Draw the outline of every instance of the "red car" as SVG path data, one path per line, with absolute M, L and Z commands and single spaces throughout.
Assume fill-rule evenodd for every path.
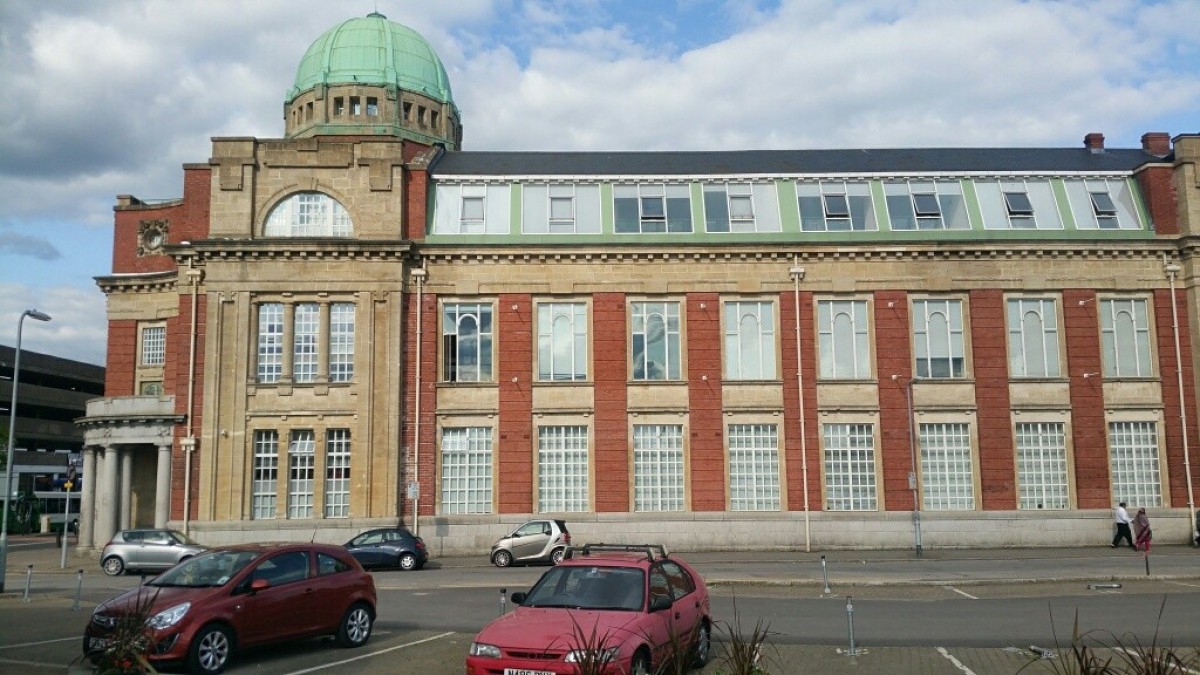
M 485 626 L 473 640 L 466 661 L 466 675 L 551 675 L 579 673 L 579 663 L 603 664 L 607 673 L 643 675 L 652 672 L 679 651 L 697 667 L 705 665 L 710 655 L 712 621 L 708 590 L 701 576 L 682 560 L 667 555 L 664 547 L 656 545 L 596 545 L 569 548 L 563 562 L 546 572 L 528 593 L 512 593 L 515 609 Z
M 95 664 L 111 660 L 141 629 L 149 645 L 148 661 L 157 668 L 168 663 L 183 663 L 191 673 L 215 674 L 224 671 L 236 651 L 251 646 L 285 640 L 331 634 L 345 647 L 360 647 L 369 640 L 376 613 L 376 591 L 373 579 L 344 547 L 311 543 L 251 544 L 216 548 L 180 563 L 143 585 L 97 606 L 85 630 L 84 652 Z

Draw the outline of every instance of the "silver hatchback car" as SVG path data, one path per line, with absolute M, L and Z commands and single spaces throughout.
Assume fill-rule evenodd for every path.
M 164 570 L 207 549 L 182 533 L 174 530 L 158 529 L 133 529 L 117 532 L 104 548 L 100 559 L 103 571 L 110 576 L 118 576 L 129 570 Z
M 498 567 L 506 567 L 514 563 L 549 562 L 556 565 L 562 561 L 566 548 L 570 545 L 571 537 L 565 521 L 553 519 L 538 519 L 524 523 L 495 543 L 491 548 L 490 561 Z

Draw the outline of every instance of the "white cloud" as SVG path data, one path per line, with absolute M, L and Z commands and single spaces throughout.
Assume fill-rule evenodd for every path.
M 11 283 L 0 283 L 0 342 L 15 346 L 21 314 L 28 309 L 36 309 L 51 315 L 51 321 L 45 323 L 25 318 L 21 335 L 22 349 L 100 365 L 105 363 L 107 321 L 103 294 L 94 286 L 90 289 L 65 286 L 40 287 Z

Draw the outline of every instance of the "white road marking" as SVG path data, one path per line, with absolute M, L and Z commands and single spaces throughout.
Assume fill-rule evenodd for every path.
M 937 651 L 944 657 L 950 661 L 953 665 L 966 675 L 975 675 L 975 673 L 947 651 L 944 647 L 936 647 Z
M 75 636 L 77 637 L 60 638 L 56 639 L 8 645 L 0 645 L 0 649 L 11 649 L 28 647 L 67 641 L 81 641 L 81 636 Z
M 1178 585 L 1188 587 L 1200 588 L 1200 584 L 1193 584 L 1172 580 L 1167 580 L 1167 583 L 1175 584 Z
M 454 632 L 447 632 L 431 637 L 391 647 L 355 657 L 298 671 L 294 671 L 285 675 L 301 675 L 342 665 L 373 657 L 440 639 L 454 634 Z
M 44 668 L 60 671 L 64 666 L 57 664 L 49 664 L 42 662 L 37 662 L 9 659 L 0 659 L 0 664 L 11 664 L 29 667 Z
M 1137 660 L 1145 662 L 1143 655 L 1133 650 L 1120 647 L 1116 647 L 1115 650 L 1120 651 L 1132 657 Z M 1200 675 L 1200 671 L 1188 668 L 1183 665 L 1178 666 L 1181 671 L 1190 675 Z
M 978 600 L 979 598 L 963 591 L 952 586 L 944 586 L 943 588 L 954 592 L 964 596 L 970 599 Z

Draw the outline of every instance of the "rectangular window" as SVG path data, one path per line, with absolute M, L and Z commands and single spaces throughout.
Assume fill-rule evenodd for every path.
M 378 102 L 377 98 L 373 97 L 368 97 L 366 100 L 366 114 L 369 116 L 378 116 Z
M 544 303 L 538 305 L 538 380 L 543 381 L 586 381 L 588 356 L 587 307 L 585 303 Z
M 1123 178 L 1104 179 L 1099 178 L 1065 180 L 1064 184 L 1077 229 L 1132 230 L 1142 229 L 1136 194 L 1130 180 Z
M 753 196 L 753 187 L 749 184 L 730 183 L 732 184 L 708 184 L 703 187 L 703 197 L 706 231 L 719 233 L 730 232 L 756 232 Z
M 826 509 L 833 511 L 867 511 L 878 510 L 877 496 L 873 424 L 832 423 L 824 425 L 824 449 L 826 500 Z
M 773 302 L 737 302 L 731 301 L 724 304 L 725 340 L 725 378 L 732 380 L 767 380 L 776 378 L 776 327 Z
M 318 355 L 317 348 L 319 336 L 319 306 L 315 303 L 299 303 L 294 306 L 293 319 L 293 380 L 298 383 L 310 383 L 316 380 L 318 365 Z
M 885 183 L 884 190 L 892 230 L 951 230 L 970 229 L 961 186 L 957 181 L 909 181 Z
M 615 232 L 619 234 L 638 233 L 692 233 L 690 190 L 689 185 L 665 185 L 661 184 L 627 185 L 618 184 L 613 187 L 614 203 Z
M 968 425 L 963 423 L 931 424 L 921 423 L 919 429 L 922 493 L 922 507 L 928 510 L 971 510 L 975 509 L 972 454 Z
M 333 114 L 336 116 L 342 116 L 345 112 L 345 105 L 344 98 L 340 97 L 335 97 L 333 100 Z
M 454 303 L 443 306 L 442 327 L 442 377 L 445 382 L 492 382 L 493 307 L 489 304 L 467 303 Z
M 1007 301 L 1006 315 L 1008 335 L 1009 371 L 1012 378 L 1049 378 L 1061 376 L 1058 321 L 1056 300 L 1052 298 L 1012 298 Z
M 683 425 L 633 425 L 634 482 L 634 511 L 682 511 L 684 507 Z
M 1162 491 L 1156 423 L 1148 421 L 1138 422 L 1114 422 L 1109 424 L 1110 464 L 1113 501 L 1149 507 L 1162 506 Z
M 403 119 L 407 121 L 412 121 L 412 110 L 413 106 L 412 102 L 404 101 L 402 104 L 402 109 Z
M 878 229 L 868 182 L 821 181 L 817 182 L 797 182 L 796 187 L 799 203 L 802 230 L 815 232 L 870 231 Z
M 584 426 L 540 426 L 538 430 L 538 513 L 569 512 L 584 512 L 589 509 L 588 448 L 588 429 Z
M 920 378 L 964 378 L 964 339 L 961 300 L 914 300 L 913 305 L 913 318 L 914 346 L 916 362 L 916 376 Z
M 1064 424 L 1037 422 L 1033 423 L 1018 423 L 1015 430 L 1019 497 L 1018 508 L 1028 510 L 1064 510 L 1069 508 L 1069 492 Z
M 166 326 L 143 326 L 141 333 L 141 354 L 140 363 L 144 366 L 162 366 L 165 362 L 165 340 Z
M 1119 226 L 1117 215 L 1117 208 L 1108 192 L 1104 191 L 1088 192 L 1093 209 L 1093 213 L 1096 219 L 1097 224 L 1100 229 L 1117 229 Z
M 276 517 L 276 511 L 278 487 L 278 433 L 273 430 L 258 430 L 254 435 L 253 475 L 252 480 L 252 519 L 272 519 Z
M 631 305 L 632 376 L 634 380 L 679 380 L 681 371 L 680 307 L 678 302 L 636 302 Z
M 355 336 L 355 307 L 353 303 L 331 303 L 330 307 L 329 348 L 328 346 L 329 378 L 330 382 L 345 382 L 352 381 L 354 376 Z
M 159 381 L 146 381 L 139 384 L 139 394 L 147 396 L 161 396 L 164 392 L 163 382 Z
M 547 189 L 549 228 L 551 233 L 571 233 L 575 231 L 574 225 L 576 217 L 575 210 L 575 185 L 548 185 Z
M 257 379 L 258 383 L 271 383 L 278 382 L 282 376 L 283 356 L 283 303 L 263 303 L 259 305 L 258 320 Z
M 818 344 L 820 363 L 820 378 L 825 379 L 863 379 L 871 377 L 870 339 L 866 300 L 821 300 L 817 302 Z
M 291 432 L 291 438 L 288 451 L 289 469 L 288 496 L 288 519 L 313 518 L 313 504 L 315 469 L 315 436 L 313 430 L 296 430 Z
M 1003 193 L 1010 229 L 1036 229 L 1036 222 L 1034 216 L 1034 209 L 1027 193 L 1023 191 L 1014 191 L 1024 186 L 1009 186 L 1005 185 L 1001 187 L 1005 190 Z
M 1126 377 L 1151 377 L 1154 372 L 1150 349 L 1150 329 L 1147 300 L 1139 298 L 1122 298 L 1100 300 L 1101 345 L 1104 373 L 1105 377 L 1119 378 Z
M 326 518 L 349 518 L 351 439 L 349 429 L 329 429 L 326 434 L 325 479 L 325 501 L 324 514 Z
M 773 424 L 748 424 L 744 425 L 728 425 L 728 439 L 730 494 L 730 511 L 778 511 L 780 507 L 780 488 L 779 457 L 777 427 Z
M 362 115 L 361 104 L 361 97 L 354 96 L 349 98 L 350 104 L 350 109 L 351 115 Z
M 442 476 L 441 511 L 442 515 L 491 513 L 493 500 L 493 464 L 492 429 L 488 427 L 459 427 L 442 429 Z
M 464 232 L 473 231 L 477 227 L 481 227 L 485 217 L 485 196 L 463 195 L 461 205 L 461 216 L 460 218 L 463 223 Z

